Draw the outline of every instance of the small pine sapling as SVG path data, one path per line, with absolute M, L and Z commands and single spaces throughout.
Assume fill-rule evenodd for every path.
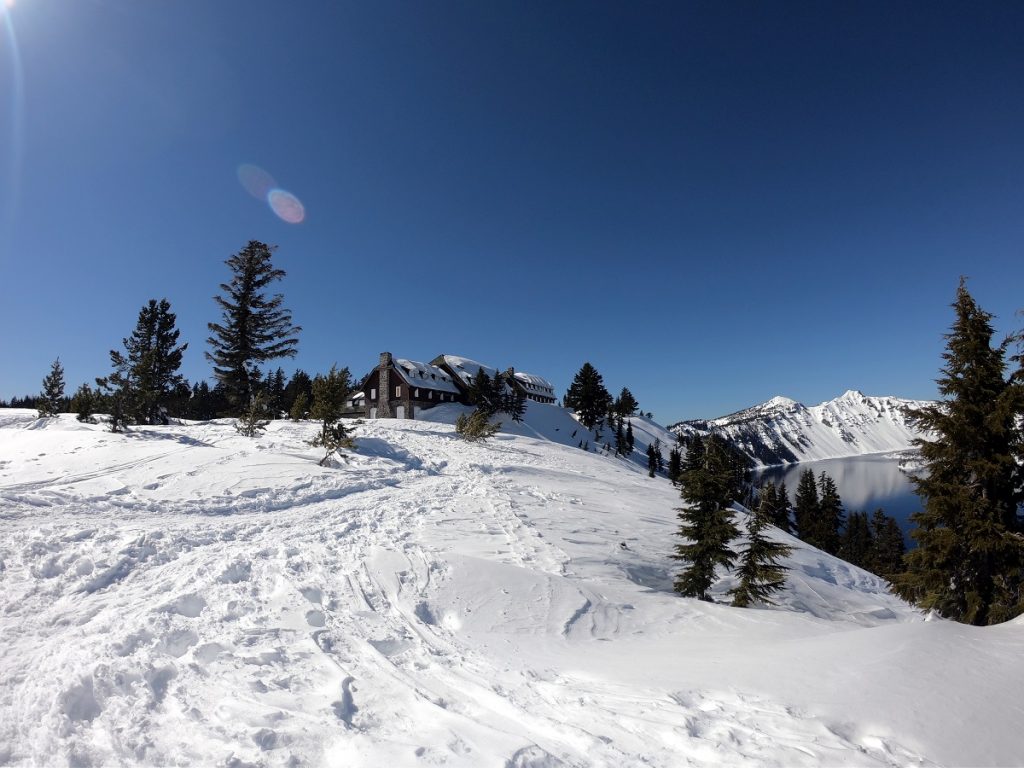
M 326 376 L 317 376 L 313 382 L 313 404 L 310 415 L 321 423 L 321 430 L 309 444 L 318 447 L 323 447 L 326 453 L 319 463 L 322 467 L 328 465 L 334 455 L 339 454 L 342 449 L 353 449 L 355 444 L 341 418 L 345 402 L 351 391 L 350 373 L 347 367 L 339 370 L 334 365 Z
M 262 390 L 257 390 L 251 397 L 249 406 L 241 418 L 236 421 L 235 427 L 239 434 L 249 438 L 259 437 L 269 423 L 266 398 Z
M 477 409 L 471 415 L 461 414 L 456 421 L 456 432 L 466 440 L 472 442 L 483 441 L 497 433 L 501 426 L 500 422 L 491 424 L 487 413 L 483 410 Z

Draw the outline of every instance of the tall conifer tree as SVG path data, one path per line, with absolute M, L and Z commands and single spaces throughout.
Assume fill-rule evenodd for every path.
M 955 320 L 946 338 L 945 364 L 937 381 L 943 401 L 914 411 L 917 426 L 935 437 L 915 441 L 924 461 L 924 471 L 912 477 L 925 508 L 911 517 L 916 526 L 911 535 L 919 545 L 906 556 L 907 571 L 895 580 L 900 595 L 957 621 L 979 625 L 1002 622 L 1024 612 L 1022 573 L 1024 554 L 1018 511 L 1023 496 L 1015 453 L 1019 445 L 1017 393 L 1005 376 L 1005 343 L 993 346 L 992 316 L 978 306 L 961 279 L 954 304 Z
M 237 413 L 248 410 L 252 396 L 260 387 L 260 365 L 270 360 L 295 357 L 300 327 L 292 325 L 291 312 L 283 306 L 283 296 L 279 294 L 268 295 L 268 286 L 285 277 L 285 272 L 272 265 L 273 248 L 257 241 L 250 241 L 246 247 L 225 262 L 232 272 L 231 282 L 219 285 L 223 294 L 213 297 L 222 311 L 222 322 L 207 324 L 211 334 L 208 340 L 211 349 L 205 355 L 213 365 L 215 378 L 224 385 L 231 410 Z
M 732 606 L 747 607 L 753 603 L 774 604 L 769 597 L 784 587 L 786 567 L 780 564 L 779 560 L 791 554 L 791 547 L 768 538 L 765 531 L 771 523 L 774 507 L 774 486 L 772 494 L 764 494 L 756 510 L 751 515 L 748 521 L 748 539 L 746 547 L 740 551 L 740 563 L 737 569 L 739 583 L 728 593 L 733 597 Z
M 51 365 L 50 371 L 44 378 L 42 383 L 43 387 L 42 392 L 38 400 L 38 414 L 40 418 L 56 416 L 61 412 L 65 393 L 64 369 L 58 357 Z
M 728 546 L 738 533 L 730 506 L 733 501 L 742 498 L 745 492 L 746 466 L 741 456 L 720 436 L 712 434 L 704 438 L 696 436 L 689 446 L 680 476 L 681 494 L 687 506 L 679 510 L 677 516 L 681 523 L 677 534 L 686 541 L 675 547 L 673 558 L 684 563 L 684 568 L 675 580 L 674 589 L 681 595 L 709 600 L 709 592 L 714 582 L 717 567 L 729 567 L 737 554 Z

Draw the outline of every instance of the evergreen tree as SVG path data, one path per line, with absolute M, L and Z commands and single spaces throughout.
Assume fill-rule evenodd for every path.
M 76 391 L 72 399 L 71 404 L 72 409 L 76 412 L 78 421 L 86 423 L 93 423 L 93 414 L 96 408 L 96 394 L 88 384 L 83 383 Z
M 294 421 L 304 420 L 307 417 L 309 408 L 309 399 L 307 395 L 304 391 L 300 391 L 297 395 L 291 407 L 289 414 L 289 418 Z
M 625 456 L 628 452 L 628 445 L 621 417 L 619 417 L 615 423 L 616 427 L 615 432 L 615 451 L 617 455 Z
M 262 389 L 256 389 L 251 396 L 248 407 L 241 417 L 236 420 L 235 427 L 239 434 L 250 438 L 259 436 L 264 431 L 269 423 L 269 413 L 267 407 L 266 396 Z
M 120 396 L 126 408 L 126 418 L 134 422 L 153 424 L 160 422 L 166 423 L 166 409 L 176 388 L 185 382 L 178 372 L 187 344 L 178 345 L 179 332 L 176 328 L 176 315 L 171 311 L 169 301 L 152 299 L 140 310 L 136 326 L 131 335 L 123 340 L 125 351 L 111 350 L 110 357 L 114 373 L 107 382 L 111 388 L 120 390 Z
M 63 367 L 58 357 L 51 365 L 50 371 L 44 378 L 42 384 L 43 388 L 38 400 L 38 418 L 57 416 L 60 413 L 63 405 L 65 384 Z
M 771 605 L 770 596 L 784 587 L 786 567 L 779 564 L 779 560 L 791 554 L 791 547 L 766 537 L 765 530 L 771 523 L 774 512 L 774 485 L 772 494 L 762 494 L 761 501 L 748 520 L 748 539 L 746 547 L 740 551 L 740 563 L 737 569 L 739 584 L 728 592 L 733 597 L 732 606 L 745 607 L 757 602 Z
M 818 494 L 818 489 L 813 470 L 807 468 L 801 473 L 796 493 L 794 511 L 794 519 L 797 536 L 803 540 L 813 544 L 815 536 L 814 526 L 819 516 L 820 504 Z
M 792 508 L 787 487 L 784 481 L 777 486 L 775 490 L 775 500 L 773 518 L 773 524 L 777 527 L 786 532 L 792 534 L 794 533 L 794 526 L 791 517 Z
M 655 477 L 657 466 L 657 461 L 653 444 L 649 444 L 647 450 L 647 464 L 649 476 L 651 478 Z
M 282 414 L 286 414 L 289 411 L 285 404 L 286 398 L 286 379 L 285 374 L 282 368 L 278 367 L 267 379 L 267 392 L 268 406 L 274 418 L 280 418 Z
M 500 427 L 500 423 L 490 423 L 488 414 L 478 408 L 471 415 L 461 414 L 456 419 L 456 432 L 466 440 L 472 442 L 483 441 L 496 434 Z
M 1021 440 L 1016 421 L 1020 414 L 1016 388 L 1005 377 L 1005 344 L 992 347 L 992 316 L 977 305 L 961 280 L 954 305 L 955 321 L 946 338 L 945 364 L 937 382 L 944 401 L 912 412 L 917 426 L 935 439 L 915 441 L 924 461 L 924 471 L 912 477 L 924 508 L 910 517 L 917 527 L 910 533 L 919 545 L 906 556 L 907 571 L 894 581 L 899 595 L 946 617 L 976 625 L 999 623 L 1024 612 L 1024 549 L 1017 510 L 1022 499 L 1021 471 L 1015 457 Z
M 682 467 L 682 453 L 678 446 L 675 446 L 670 449 L 668 475 L 670 480 L 674 485 L 678 482 Z
M 504 409 L 516 423 L 521 423 L 526 412 L 527 408 L 527 399 L 523 391 L 518 388 L 513 386 L 508 401 L 508 406 Z
M 497 374 L 494 381 L 481 366 L 477 371 L 470 383 L 467 394 L 469 402 L 485 414 L 488 418 L 501 410 L 503 402 L 503 389 L 498 380 L 500 378 Z
M 877 509 L 872 517 L 872 544 L 867 557 L 867 569 L 891 581 L 905 570 L 904 556 L 906 549 L 903 534 L 897 522 L 893 517 L 886 515 L 882 509 Z
M 636 414 L 639 405 L 635 398 L 627 388 L 623 387 L 619 395 L 615 400 L 613 408 L 616 414 L 623 417 L 630 417 Z
M 341 419 L 346 399 L 351 395 L 351 384 L 350 373 L 347 367 L 339 370 L 333 365 L 330 371 L 326 376 L 317 376 L 313 382 L 313 402 L 311 413 L 312 418 L 321 422 L 321 429 L 317 436 L 311 441 L 311 445 L 325 448 L 326 454 L 319 462 L 321 466 L 326 466 L 335 454 L 339 453 L 343 448 L 352 449 L 355 445 Z
M 308 403 L 312 398 L 312 380 L 308 374 L 301 369 L 297 369 L 293 374 L 285 388 L 284 396 L 283 409 L 291 413 L 295 403 L 300 394 L 304 394 L 306 398 L 306 405 L 303 406 L 303 414 L 308 407 Z
M 273 248 L 257 241 L 250 241 L 243 250 L 226 260 L 232 274 L 231 282 L 219 285 L 223 294 L 213 297 L 222 311 L 222 322 L 207 324 L 211 334 L 207 341 L 212 350 L 205 354 L 214 367 L 214 375 L 225 387 L 230 408 L 237 414 L 249 409 L 260 378 L 259 365 L 270 360 L 295 356 L 300 328 L 292 325 L 291 312 L 284 308 L 282 294 L 267 295 L 266 288 L 286 275 L 283 270 L 273 267 L 271 260 Z
M 709 600 L 709 591 L 714 582 L 716 567 L 730 567 L 737 554 L 728 546 L 738 533 L 729 504 L 744 495 L 746 464 L 727 441 L 713 434 L 705 438 L 696 437 L 689 446 L 680 476 L 681 494 L 687 506 L 679 510 L 677 515 L 681 522 L 678 533 L 686 542 L 676 545 L 673 558 L 687 564 L 674 581 L 674 591 L 686 596 Z
M 655 438 L 653 444 L 656 466 L 656 470 L 660 472 L 664 470 L 664 458 L 662 452 L 662 446 L 659 438 Z
M 626 441 L 626 445 L 630 454 L 635 449 L 635 440 L 632 428 L 631 419 L 627 421 L 626 433 L 625 435 Z
M 841 539 L 839 554 L 841 558 L 850 563 L 866 569 L 871 570 L 871 555 L 874 545 L 874 538 L 868 516 L 866 512 L 851 512 L 847 519 L 846 526 Z
M 590 363 L 586 362 L 576 374 L 563 402 L 566 408 L 575 411 L 580 422 L 588 429 L 594 429 L 608 411 L 612 404 L 612 398 L 604 386 L 602 377 Z
M 839 553 L 841 533 L 845 518 L 841 500 L 835 482 L 823 471 L 820 476 L 819 483 L 820 494 L 819 499 L 818 516 L 813 527 L 815 531 L 815 540 L 814 545 L 826 552 L 835 555 Z

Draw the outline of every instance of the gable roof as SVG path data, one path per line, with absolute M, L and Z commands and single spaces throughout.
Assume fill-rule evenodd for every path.
M 442 355 L 441 358 L 444 362 L 459 378 L 465 386 L 471 385 L 479 370 L 482 368 L 489 378 L 493 379 L 498 372 L 497 369 L 474 360 L 454 355 Z
M 433 365 L 421 362 L 404 359 L 394 359 L 394 366 L 397 371 L 410 386 L 457 394 L 459 394 L 459 390 L 448 374 L 441 369 Z
M 554 389 L 552 384 L 545 379 L 539 376 L 519 371 L 516 371 L 513 376 L 528 389 L 540 392 L 550 397 L 554 397 Z

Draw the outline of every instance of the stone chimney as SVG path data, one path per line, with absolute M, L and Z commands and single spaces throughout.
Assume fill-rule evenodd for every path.
M 378 367 L 379 373 L 379 386 L 377 408 L 377 412 L 378 418 L 392 418 L 393 414 L 390 405 L 390 374 L 393 363 L 393 359 L 390 352 L 382 352 L 380 356 L 380 362 Z

